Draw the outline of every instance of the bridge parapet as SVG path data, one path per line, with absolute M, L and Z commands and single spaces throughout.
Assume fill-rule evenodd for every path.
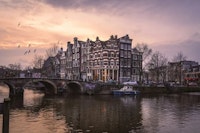
M 50 95 L 48 94 L 53 95 L 57 94 L 59 89 L 62 88 L 62 89 L 66 89 L 66 91 L 70 93 L 74 93 L 85 94 L 85 93 L 89 94 L 93 94 L 98 93 L 99 90 L 100 92 L 99 87 L 100 85 L 96 83 L 92 82 L 84 82 L 84 81 L 60 79 L 52 78 L 4 78 L 2 79 L 1 77 L 0 82 L 7 84 L 10 89 L 10 94 L 15 95 L 17 90 L 20 88 L 20 89 L 24 89 L 24 86 L 25 88 L 27 84 L 32 83 L 41 83 L 45 86 L 46 90 L 45 89 L 45 94 Z
M 41 83 L 45 86 L 46 90 L 45 88 L 45 94 L 49 95 L 53 95 L 57 94 L 57 91 L 58 87 L 64 87 L 66 83 L 65 84 L 66 80 L 62 79 L 56 79 L 40 78 L 2 78 L 1 77 L 0 82 L 2 82 L 7 85 L 8 85 L 8 86 L 10 90 L 10 95 L 16 95 L 18 91 L 19 90 L 23 89 L 28 85 L 26 84 L 33 83 L 37 83 L 37 82 Z

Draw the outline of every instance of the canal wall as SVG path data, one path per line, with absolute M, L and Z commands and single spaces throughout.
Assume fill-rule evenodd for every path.
M 103 95 L 108 94 L 112 94 L 112 90 L 114 90 L 119 89 L 123 87 L 123 85 L 111 85 L 101 84 L 103 85 L 98 85 L 95 89 L 95 91 L 96 89 L 95 94 L 105 94 Z
M 168 93 L 176 93 L 193 92 L 200 92 L 200 87 L 169 87 L 171 88 L 163 87 L 154 87 L 140 86 L 138 87 L 134 86 L 132 87 L 136 90 L 138 90 L 142 93 L 140 94 L 151 94 Z M 123 87 L 123 85 L 98 85 L 94 92 L 95 92 L 94 94 L 104 95 L 107 94 L 112 94 L 112 90 L 117 90 Z

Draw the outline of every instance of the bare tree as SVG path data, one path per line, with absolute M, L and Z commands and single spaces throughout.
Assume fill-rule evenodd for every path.
M 139 43 L 136 45 L 136 49 L 140 52 L 142 52 L 142 68 L 139 73 L 140 75 L 140 84 L 141 82 L 141 78 L 143 74 L 143 73 L 146 69 L 148 60 L 150 56 L 152 53 L 152 49 L 150 48 L 149 47 L 146 43 Z
M 46 58 L 55 56 L 57 53 L 59 48 L 58 44 L 54 43 L 52 46 L 51 48 L 50 46 L 50 48 L 46 50 Z
M 13 64 L 9 64 L 8 67 L 12 70 L 21 70 L 22 68 L 21 64 L 20 63 L 17 63 Z
M 46 60 L 49 60 L 50 58 L 50 63 L 52 72 L 55 74 L 54 76 L 56 76 L 56 67 L 57 67 L 56 60 L 55 56 L 58 54 L 59 46 L 59 42 L 57 43 L 52 44 L 52 46 L 48 49 L 46 51 Z M 53 60 L 52 58 L 53 56 Z
M 183 84 L 182 83 L 182 61 L 184 61 L 188 58 L 181 52 L 178 52 L 180 53 L 176 53 L 178 54 L 174 56 L 172 61 L 176 63 L 174 63 L 175 65 L 175 71 L 174 71 L 170 73 L 174 73 L 175 76 L 176 74 L 177 78 L 178 80 L 179 78 L 179 83 Z
M 39 69 L 41 69 L 43 65 L 44 61 L 44 59 L 42 55 L 37 55 L 37 53 L 34 57 L 33 62 L 33 67 Z
M 186 60 L 187 58 L 182 52 L 178 52 L 180 53 L 176 53 L 178 54 L 174 56 L 172 60 L 174 62 L 180 62 Z
M 8 66 L 10 70 L 10 76 L 15 76 L 13 77 L 19 76 L 20 70 L 21 72 L 22 67 L 20 63 L 17 63 L 13 64 L 9 64 Z
M 143 53 L 143 58 L 144 68 L 147 63 L 147 61 L 152 53 L 152 49 L 150 48 L 149 48 L 148 44 L 144 43 L 138 43 L 136 46 L 136 47 L 139 51 Z
M 26 66 L 24 69 L 24 70 L 28 70 L 32 69 L 32 65 L 28 65 L 30 66 Z
M 159 77 L 161 77 L 163 81 L 165 80 L 166 76 L 166 71 L 167 61 L 168 61 L 166 57 L 159 52 L 157 50 L 151 57 L 151 58 L 148 64 L 149 64 L 149 72 L 150 70 L 153 74 L 153 76 L 155 76 L 157 84 L 159 81 Z

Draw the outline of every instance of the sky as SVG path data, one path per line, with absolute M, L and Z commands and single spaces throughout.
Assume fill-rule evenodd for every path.
M 186 56 L 188 60 L 192 60 L 200 62 L 200 12 L 200 0 L 0 0 L 0 65 L 5 65 L 17 63 L 20 63 L 24 66 L 32 65 L 32 62 L 35 55 L 41 55 L 45 56 L 45 50 L 55 44 L 66 49 L 66 43 L 69 41 L 73 42 L 73 37 L 78 37 L 79 40 L 86 41 L 87 38 L 95 40 L 97 36 L 103 41 L 109 39 L 112 34 L 121 37 L 127 34 L 134 40 L 132 44 L 133 48 L 137 43 L 146 43 L 154 51 L 158 51 L 170 59 L 169 60 L 179 52 L 181 52 Z

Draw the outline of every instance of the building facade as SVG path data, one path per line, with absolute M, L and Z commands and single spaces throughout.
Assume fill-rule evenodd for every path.
M 131 79 L 133 81 L 142 81 L 143 77 L 141 76 L 143 76 L 142 67 L 142 55 L 143 53 L 139 51 L 135 48 L 133 48 L 131 54 L 132 58 L 131 56 L 131 74 L 132 72 Z
M 197 66 L 198 66 L 198 62 L 192 61 L 181 61 L 179 62 L 169 62 L 168 65 L 168 75 L 171 75 L 169 76 L 168 77 L 168 81 L 173 81 L 178 83 L 183 84 L 185 83 L 185 79 L 186 73 L 190 72 L 192 68 L 192 67 Z
M 72 70 L 73 62 L 72 58 L 73 54 L 73 49 L 72 51 L 73 43 L 72 45 L 69 41 L 67 44 L 67 49 L 65 53 L 67 54 L 65 54 L 66 56 L 66 70 L 65 68 L 66 72 L 65 71 L 66 75 L 66 79 L 71 80 L 69 79 L 73 79 L 73 73 L 72 75 L 73 68 Z
M 77 37 L 75 37 L 74 40 L 74 44 L 72 46 L 72 76 L 73 78 L 71 79 L 76 80 L 80 80 L 81 78 L 81 44 L 79 42 Z
M 119 38 L 115 35 L 114 37 L 112 34 L 108 40 L 104 41 L 100 40 L 98 36 L 95 41 L 88 39 L 85 41 L 81 41 L 75 36 L 73 44 L 69 42 L 67 43 L 67 47 L 66 51 L 59 51 L 53 62 L 55 68 L 53 68 L 56 76 L 57 74 L 57 65 L 60 69 L 59 74 L 60 72 L 59 78 L 65 78 L 71 80 L 95 81 L 106 82 L 112 80 L 116 81 L 119 83 L 132 80 L 133 81 L 139 81 L 141 76 L 140 74 L 142 67 L 142 53 L 137 50 L 136 48 L 132 49 L 132 39 L 130 39 L 128 35 Z M 57 61 L 58 54 L 60 59 Z
M 59 73 L 60 77 L 61 78 L 66 78 L 66 52 L 65 50 L 64 52 L 62 47 L 60 51 L 59 50 L 60 58 L 60 75 Z
M 51 78 L 55 78 L 56 76 L 57 70 L 58 72 L 57 68 L 57 64 L 55 64 L 59 62 L 57 62 L 57 58 L 55 57 L 48 57 L 44 62 L 42 69 L 43 72 L 43 76 L 46 77 Z
M 185 76 L 184 80 L 186 84 L 189 84 L 190 82 L 194 82 L 198 84 L 199 86 L 200 84 L 200 65 L 196 65 L 198 66 L 192 66 L 190 69 L 190 71 L 186 72 L 184 78 Z
M 132 42 L 132 38 L 131 40 L 127 34 L 126 36 L 124 36 L 120 38 L 119 39 L 118 44 L 119 42 L 119 82 L 122 83 L 120 82 L 125 82 L 131 80 L 131 58 Z
M 118 81 L 119 65 L 119 59 L 118 54 L 119 56 L 118 43 L 117 38 L 114 38 L 112 35 L 111 38 L 107 41 L 101 41 L 98 36 L 95 41 L 92 45 L 90 49 L 90 66 L 91 66 L 90 70 L 94 81 L 101 81 L 105 82 L 109 80 L 114 80 Z
M 86 81 L 92 81 L 93 79 L 92 69 L 93 67 L 91 65 L 91 57 L 90 59 L 91 55 L 91 53 L 90 55 L 93 45 L 94 47 L 94 42 L 89 39 L 87 39 L 86 46 L 86 51 L 87 55 L 85 56 L 87 56 L 86 63 L 86 75 L 87 73 Z

